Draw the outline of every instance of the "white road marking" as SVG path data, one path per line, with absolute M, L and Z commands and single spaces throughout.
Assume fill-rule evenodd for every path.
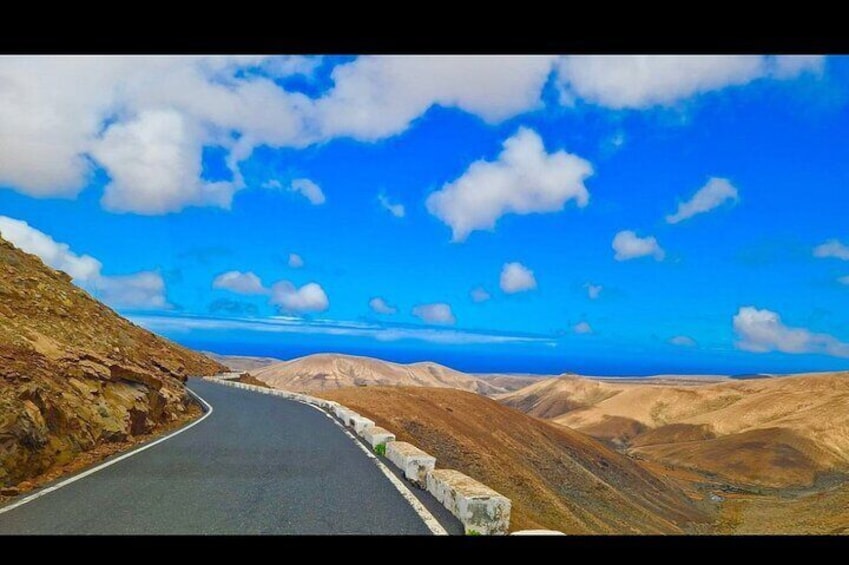
M 0 508 L 0 514 L 11 511 L 48 494 L 91 475 L 108 467 L 159 444 L 175 436 L 188 430 L 202 422 L 214 412 L 213 407 L 204 399 L 197 394 L 186 387 L 187 391 L 204 405 L 207 409 L 204 415 L 199 419 L 186 426 L 152 442 L 143 445 L 114 459 L 108 461 L 88 470 L 68 478 L 50 487 L 45 488 L 14 503 Z

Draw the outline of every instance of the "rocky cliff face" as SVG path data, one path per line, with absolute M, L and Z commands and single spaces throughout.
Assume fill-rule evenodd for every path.
M 178 419 L 185 414 L 190 401 L 182 384 L 188 375 L 210 375 L 226 370 L 220 364 L 162 338 L 129 322 L 72 284 L 69 275 L 45 266 L 38 257 L 24 253 L 0 238 L 0 486 L 12 485 L 70 461 L 80 453 L 105 442 L 122 441 Z

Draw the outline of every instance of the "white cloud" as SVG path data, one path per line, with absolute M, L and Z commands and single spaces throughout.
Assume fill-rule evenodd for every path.
M 699 214 L 707 212 L 719 206 L 726 201 L 730 200 L 736 202 L 738 198 L 738 190 L 726 179 L 713 177 L 686 202 L 680 202 L 675 213 L 667 216 L 666 221 L 671 224 L 675 224 Z
M 593 300 L 597 299 L 600 295 L 600 294 L 603 289 L 603 285 L 595 285 L 591 283 L 587 283 L 584 285 L 587 290 L 588 297 Z
M 838 282 L 845 285 L 849 285 L 849 275 L 848 275 L 846 276 L 845 276 L 838 278 Z
M 631 230 L 624 230 L 617 233 L 613 239 L 612 246 L 615 252 L 614 258 L 618 261 L 623 261 L 645 256 L 652 256 L 659 261 L 665 257 L 665 252 L 659 245 L 655 237 L 650 237 L 640 238 Z
M 131 121 L 111 124 L 92 148 L 91 154 L 106 170 L 112 180 L 106 186 L 102 201 L 104 208 L 114 211 L 131 211 L 141 214 L 161 214 L 178 211 L 189 205 L 214 205 L 228 209 L 237 186 L 228 182 L 206 183 L 200 179 L 201 161 L 188 157 L 200 153 L 202 148 L 198 134 L 189 130 L 193 127 L 179 112 L 171 110 L 144 111 Z
M 329 301 L 322 287 L 314 282 L 308 283 L 298 289 L 290 281 L 279 281 L 272 286 L 270 303 L 279 306 L 282 310 L 295 313 L 320 312 L 328 309 Z
M 585 321 L 581 321 L 573 327 L 573 331 L 578 334 L 589 334 L 593 333 L 593 330 L 589 323 Z
M 39 56 L 35 57 L 3 57 L 0 66 L 0 183 L 34 196 L 74 196 L 86 185 L 92 172 L 91 161 L 107 169 L 113 181 L 104 197 L 104 205 L 111 210 L 155 214 L 176 211 L 187 205 L 229 206 L 233 193 L 244 186 L 237 163 L 250 155 L 254 146 L 265 143 L 274 146 L 304 143 L 306 96 L 281 90 L 271 78 L 240 72 L 262 63 L 263 57 L 125 56 Z M 227 164 L 233 174 L 233 182 L 211 183 L 200 178 L 202 149 L 206 146 L 222 146 L 228 153 Z
M 350 63 L 335 67 L 332 73 L 334 87 L 315 103 L 316 119 L 324 138 L 347 136 L 362 140 L 375 140 L 399 133 L 407 128 L 411 122 L 435 105 L 458 108 L 479 116 L 488 122 L 495 123 L 540 106 L 542 90 L 550 73 L 554 58 L 545 56 L 424 56 L 387 56 L 361 57 Z
M 155 309 L 168 309 L 172 307 L 165 299 L 165 284 L 160 274 L 152 271 L 144 271 L 138 273 L 122 276 L 100 277 L 92 283 L 91 287 L 96 297 L 113 307 L 122 308 Z
M 641 109 L 657 106 L 669 106 L 696 95 L 736 85 L 742 85 L 761 78 L 790 79 L 804 72 L 820 72 L 824 63 L 824 57 L 813 57 L 729 55 L 708 56 L 704 55 L 624 55 L 581 55 L 562 57 L 557 66 L 558 80 L 563 100 L 580 98 L 588 102 L 615 109 Z
M 488 301 L 491 297 L 490 293 L 480 286 L 473 289 L 470 293 L 472 300 L 477 303 Z
M 388 198 L 385 194 L 381 193 L 378 196 L 378 200 L 382 208 L 388 211 L 389 213 L 398 218 L 401 218 L 405 216 L 405 206 L 400 203 L 393 204 Z
M 303 178 L 293 180 L 288 190 L 294 192 L 298 193 L 305 197 L 312 205 L 320 205 L 325 203 L 326 199 L 324 194 L 319 186 L 311 180 Z
M 794 78 L 802 73 L 809 72 L 816 74 L 821 74 L 824 68 L 825 58 L 820 55 L 786 55 L 772 58 L 770 72 L 771 76 L 781 79 L 785 79 Z
M 79 282 L 85 282 L 93 280 L 100 276 L 102 265 L 99 261 L 88 255 L 78 255 L 71 251 L 68 244 L 56 242 L 53 238 L 32 227 L 28 223 L 5 216 L 0 216 L 0 235 L 7 240 L 22 250 L 40 257 L 48 266 L 66 272 L 75 280 Z
M 533 272 L 522 264 L 517 262 L 510 262 L 503 265 L 500 277 L 500 289 L 506 293 L 511 294 L 535 289 L 537 285 Z
M 845 245 L 836 239 L 832 239 L 815 247 L 813 251 L 814 256 L 820 258 L 837 258 L 845 261 L 849 259 L 849 246 Z
M 223 289 L 242 294 L 267 294 L 268 290 L 264 286 L 260 278 L 252 272 L 228 271 L 217 276 L 213 281 L 212 286 L 217 289 Z
M 697 345 L 696 341 L 692 338 L 688 336 L 684 335 L 679 335 L 673 337 L 669 339 L 669 343 L 673 345 L 684 347 L 694 347 Z
M 379 314 L 388 315 L 392 315 L 397 313 L 397 308 L 389 304 L 381 297 L 374 297 L 369 300 L 369 305 L 371 309 L 375 312 Z
M 489 333 L 467 331 L 445 328 L 412 327 L 396 325 L 387 327 L 380 325 L 346 321 L 314 320 L 285 316 L 276 316 L 264 319 L 246 318 L 216 318 L 189 316 L 131 315 L 130 319 L 136 323 L 153 331 L 162 332 L 181 332 L 215 330 L 234 330 L 269 333 L 315 334 L 373 338 L 381 341 L 414 340 L 451 345 L 529 343 L 553 346 L 557 343 L 550 338 L 541 336 Z
M 434 303 L 430 304 L 417 305 L 412 309 L 412 313 L 427 323 L 451 325 L 457 322 L 449 304 L 445 303 Z
M 493 230 L 498 219 L 507 214 L 525 214 L 561 211 L 569 200 L 574 200 L 578 207 L 587 206 L 589 194 L 584 184 L 585 179 L 594 173 L 592 166 L 588 161 L 562 150 L 548 154 L 539 135 L 531 129 L 522 127 L 503 143 L 503 150 L 495 161 L 479 160 L 471 164 L 460 178 L 446 184 L 427 198 L 426 204 L 429 212 L 451 227 L 453 241 L 464 241 L 473 230 Z
M 37 256 L 46 264 L 52 268 L 66 272 L 80 286 L 92 291 L 96 297 L 114 307 L 157 308 L 171 308 L 165 297 L 165 286 L 162 277 L 156 272 L 144 271 L 128 275 L 114 276 L 104 276 L 101 272 L 103 263 L 88 255 L 79 255 L 73 252 L 68 244 L 57 242 L 51 237 L 23 221 L 0 215 L 0 235 L 20 249 Z
M 785 326 L 777 313 L 769 310 L 746 306 L 739 309 L 733 320 L 733 326 L 740 339 L 736 344 L 740 349 L 760 353 L 774 351 L 797 354 L 802 353 L 815 353 L 841 357 L 849 357 L 849 343 L 843 342 L 828 334 L 814 333 L 804 328 L 796 328 Z
M 288 266 L 292 268 L 300 268 L 304 266 L 304 261 L 301 256 L 295 253 L 290 253 L 288 259 Z

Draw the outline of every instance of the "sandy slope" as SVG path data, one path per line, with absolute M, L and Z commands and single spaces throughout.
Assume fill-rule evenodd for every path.
M 631 447 L 633 453 L 681 466 L 688 466 L 746 484 L 781 486 L 812 483 L 817 473 L 849 470 L 849 373 L 821 373 L 762 379 L 675 383 L 667 380 L 642 383 L 631 381 L 624 383 L 568 377 L 538 383 L 498 398 L 501 402 L 529 413 L 610 441 L 621 447 Z
M 251 371 L 277 363 L 283 362 L 278 358 L 233 355 L 225 355 L 207 351 L 200 351 L 200 353 L 213 360 L 227 367 L 233 371 Z
M 478 395 L 456 390 L 403 387 L 367 387 L 324 392 L 319 395 L 341 402 L 395 432 L 400 440 L 410 441 L 436 456 L 439 467 L 457 469 L 481 481 L 509 497 L 513 502 L 511 529 L 550 528 L 572 533 L 651 533 L 688 531 L 694 523 L 705 523 L 707 516 L 674 485 L 648 470 L 640 463 L 583 434 L 533 418 Z
M 367 357 L 337 354 L 317 354 L 271 365 L 252 371 L 251 375 L 273 387 L 299 392 L 311 392 L 351 387 L 376 386 L 412 386 L 454 388 L 488 395 L 506 392 L 504 388 L 492 384 L 481 378 L 474 377 L 438 364 L 428 362 L 408 364 L 400 364 Z

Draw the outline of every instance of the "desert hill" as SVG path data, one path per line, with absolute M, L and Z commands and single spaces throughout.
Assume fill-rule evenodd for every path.
M 692 379 L 687 381 L 655 380 L 620 382 L 568 377 L 539 382 L 498 398 L 504 404 L 607 441 L 633 455 L 702 472 L 734 484 L 770 487 L 811 486 L 821 474 L 849 472 L 849 372 L 793 375 L 784 377 L 700 382 Z
M 45 266 L 39 258 L 21 251 L 0 237 L 0 486 L 14 485 L 56 466 L 68 463 L 79 454 L 105 442 L 121 441 L 177 420 L 187 412 L 191 402 L 181 382 L 189 375 L 210 375 L 225 370 L 223 366 L 201 355 L 179 346 L 131 323 L 72 284 L 69 275 Z
M 511 529 L 550 528 L 572 533 L 672 533 L 700 529 L 708 519 L 705 513 L 677 487 L 636 461 L 581 433 L 528 416 L 482 396 L 459 390 L 412 387 L 369 387 L 320 392 L 320 396 L 340 402 L 395 432 L 400 440 L 409 441 L 436 456 L 440 467 L 457 469 L 483 482 L 510 498 L 513 503 Z
M 243 356 L 239 355 L 224 355 L 202 350 L 200 353 L 236 372 L 255 370 L 273 364 L 283 362 L 280 359 L 269 357 Z
M 298 392 L 315 392 L 350 387 L 377 386 L 412 386 L 453 388 L 488 395 L 506 393 L 506 389 L 493 384 L 482 378 L 472 376 L 432 362 L 402 364 L 366 357 L 338 354 L 315 354 L 271 365 L 251 371 L 251 376 L 273 387 Z

